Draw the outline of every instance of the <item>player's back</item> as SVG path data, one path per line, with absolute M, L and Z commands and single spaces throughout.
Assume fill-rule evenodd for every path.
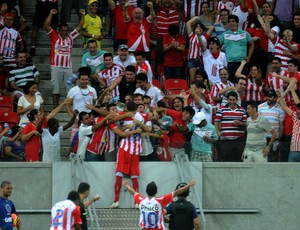
M 74 223 L 73 211 L 77 208 L 73 201 L 68 200 L 64 200 L 55 204 L 52 208 L 51 213 L 51 225 L 50 230 L 72 230 L 72 225 L 73 227 Z

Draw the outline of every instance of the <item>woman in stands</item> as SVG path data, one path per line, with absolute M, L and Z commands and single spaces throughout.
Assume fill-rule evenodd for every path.
M 40 157 L 40 148 L 41 146 L 40 135 L 37 128 L 40 124 L 42 119 L 41 113 L 36 109 L 32 109 L 28 114 L 29 123 L 26 125 L 22 133 L 21 138 L 22 141 L 26 142 L 25 153 L 26 158 L 26 162 L 36 162 L 41 160 Z
M 242 71 L 247 61 L 243 60 L 240 66 L 237 70 L 235 76 L 238 78 L 245 78 L 247 83 L 245 90 L 245 95 L 244 100 L 247 102 L 252 101 L 256 101 L 259 103 L 263 101 L 263 97 L 262 93 L 267 91 L 267 85 L 262 79 L 262 73 L 260 67 L 257 65 L 253 65 L 250 69 L 249 75 L 248 76 L 242 75 Z
M 24 87 L 24 91 L 25 95 L 21 96 L 19 99 L 18 103 L 17 112 L 20 117 L 20 121 L 19 124 L 21 127 L 25 127 L 25 126 L 29 121 L 27 115 L 31 110 L 36 109 L 40 112 L 43 117 L 43 100 L 41 96 L 37 94 L 37 86 L 36 82 L 32 81 L 28 81 Z
M 4 150 L 4 161 L 25 161 L 25 141 L 24 143 L 21 139 L 21 134 L 23 129 L 19 126 L 14 126 L 11 130 L 11 137 L 15 137 L 17 135 L 16 139 L 13 141 L 8 141 L 5 143 Z

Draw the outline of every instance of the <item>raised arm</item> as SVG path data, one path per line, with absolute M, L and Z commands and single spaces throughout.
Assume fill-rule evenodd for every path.
M 125 4 L 123 8 L 123 17 L 125 22 L 129 22 L 130 20 L 130 16 L 128 14 L 128 8 L 130 5 L 130 3 L 129 2 L 125 3 Z
M 131 187 L 126 179 L 125 181 L 124 179 L 123 186 L 133 195 L 135 195 L 137 192 L 132 188 Z
M 289 90 L 291 91 L 293 100 L 294 100 L 295 105 L 299 104 L 300 102 L 299 98 L 295 90 L 296 84 L 296 79 L 294 78 L 292 78 L 288 87 Z
M 111 10 L 114 10 L 116 6 L 115 1 L 113 0 L 108 0 L 108 4 Z
M 262 27 L 265 32 L 265 33 L 267 36 L 271 41 L 273 40 L 275 36 L 273 32 L 272 32 L 270 27 L 270 23 L 267 19 L 266 17 L 265 21 L 260 15 L 257 15 L 257 17 Z
M 151 1 L 147 1 L 147 6 L 149 7 L 150 11 L 150 16 L 148 18 L 151 22 L 156 18 L 156 14 L 154 8 L 153 7 L 153 3 Z
M 47 32 L 47 33 L 51 31 L 52 29 L 51 25 L 52 17 L 53 15 L 58 13 L 59 12 L 55 9 L 51 9 L 51 10 L 48 16 L 45 21 L 45 28 Z
M 285 112 L 291 116 L 292 116 L 293 111 L 291 111 L 293 110 L 289 108 L 286 103 L 284 98 L 283 97 L 279 97 L 277 100 L 277 101 L 281 106 Z
M 174 197 L 179 195 L 183 193 L 188 190 L 191 186 L 194 186 L 196 182 L 195 181 L 193 178 L 188 184 L 183 187 L 176 190 L 175 189 L 174 196 Z
M 195 16 L 189 20 L 186 24 L 187 35 L 189 36 L 189 35 L 193 33 L 192 26 L 192 24 L 198 20 L 199 20 L 199 16 Z
M 76 28 L 74 29 L 76 29 L 79 34 L 83 26 L 86 12 L 85 11 L 84 9 L 80 9 L 79 12 L 81 16 L 80 20 Z
M 243 59 L 240 65 L 235 74 L 235 77 L 238 78 L 246 78 L 246 76 L 242 74 L 242 69 L 243 71 L 245 64 L 246 66 L 246 61 L 244 60 Z

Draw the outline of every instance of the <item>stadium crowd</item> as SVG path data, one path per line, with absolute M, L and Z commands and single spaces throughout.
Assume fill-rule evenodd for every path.
M 70 152 L 75 152 L 86 161 L 117 161 L 114 207 L 117 207 L 123 174 L 130 174 L 134 189 L 138 192 L 139 161 L 171 161 L 176 155 L 187 154 L 191 161 L 260 162 L 300 162 L 300 103 L 299 99 L 300 75 L 298 71 L 300 56 L 300 20 L 299 1 L 289 0 L 264 1 L 260 0 L 213 0 L 209 1 L 195 0 L 155 0 L 146 2 L 138 0 L 74 1 L 79 4 L 67 4 L 68 0 L 62 0 L 60 15 L 57 0 L 37 0 L 35 16 L 32 24 L 31 46 L 27 46 L 26 37 L 23 32 L 29 29 L 17 1 L 0 1 L 0 94 L 3 102 L 11 98 L 13 102 L 12 110 L 18 115 L 18 124 L 13 127 L 12 116 L 5 116 L 5 108 L 1 109 L 0 151 L 2 161 L 53 162 L 60 160 L 60 142 L 63 131 L 72 127 L 70 138 Z M 43 91 L 39 90 L 40 76 L 35 60 L 39 29 L 46 29 L 49 40 L 53 110 L 45 114 L 43 106 Z M 80 36 L 84 37 L 84 51 L 77 75 L 73 75 L 71 58 L 74 41 Z M 55 116 L 65 107 L 71 120 L 62 127 Z M 79 21 L 75 29 L 71 31 L 68 25 L 72 8 L 76 9 Z M 101 47 L 102 39 L 112 39 L 114 45 L 112 54 Z M 67 96 L 59 105 L 60 94 Z M 102 21 L 105 17 L 105 31 Z M 60 91 L 65 84 L 65 92 Z

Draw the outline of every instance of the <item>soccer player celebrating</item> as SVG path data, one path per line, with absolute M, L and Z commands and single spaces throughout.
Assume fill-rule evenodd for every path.
M 151 182 L 147 185 L 146 189 L 147 197 L 144 197 L 138 193 L 132 188 L 130 186 L 127 180 L 124 181 L 123 185 L 134 197 L 135 202 L 139 205 L 140 213 L 140 217 L 139 224 L 140 228 L 146 230 L 150 229 L 155 230 L 161 230 L 165 229 L 163 221 L 163 212 L 164 208 L 167 204 L 171 203 L 174 197 L 179 195 L 183 193 L 188 190 L 191 186 L 195 185 L 195 181 L 193 178 L 189 183 L 182 187 L 168 194 L 158 197 L 154 197 L 157 193 L 157 187 L 155 182 Z

